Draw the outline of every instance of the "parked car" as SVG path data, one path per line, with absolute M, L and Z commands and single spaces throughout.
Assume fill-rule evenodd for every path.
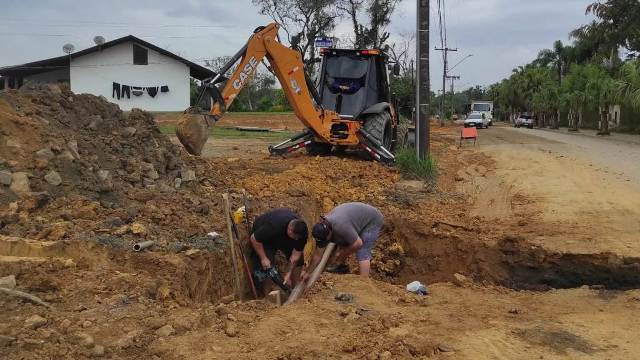
M 519 128 L 523 126 L 527 127 L 531 129 L 534 127 L 534 121 L 533 116 L 526 114 L 522 114 L 516 119 L 515 123 L 515 127 Z
M 481 113 L 477 113 L 475 112 L 468 115 L 464 122 L 464 127 L 465 127 L 488 128 L 489 124 L 489 120 Z

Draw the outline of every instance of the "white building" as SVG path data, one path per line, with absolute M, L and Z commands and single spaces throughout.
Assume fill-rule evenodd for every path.
M 130 35 L 112 41 L 64 56 L 19 65 L 0 68 L 0 90 L 7 88 L 17 88 L 29 82 L 69 83 L 72 91 L 77 94 L 86 93 L 104 97 L 120 106 L 123 111 L 138 108 L 149 111 L 182 111 L 190 106 L 190 77 L 201 80 L 215 76 L 214 72 L 136 37 Z

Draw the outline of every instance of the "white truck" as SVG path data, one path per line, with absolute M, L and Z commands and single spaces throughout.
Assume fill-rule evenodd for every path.
M 493 119 L 493 114 L 494 106 L 492 101 L 488 101 L 472 100 L 470 107 L 470 113 L 480 113 L 484 115 L 484 118 L 488 120 L 488 125 L 491 126 Z

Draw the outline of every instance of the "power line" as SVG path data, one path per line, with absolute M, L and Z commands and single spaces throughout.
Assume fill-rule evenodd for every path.
M 155 24 L 131 22 L 105 22 L 85 20 L 60 20 L 49 22 L 42 22 L 41 20 L 33 19 L 25 19 L 0 17 L 0 21 L 7 22 L 14 22 L 34 24 L 41 26 L 50 26 L 55 27 L 59 26 L 63 27 L 70 26 L 74 27 L 81 26 L 95 26 L 97 25 L 103 27 L 127 27 L 131 26 L 140 27 L 163 28 L 208 28 L 219 29 L 238 28 L 238 25 L 217 25 L 195 24 Z

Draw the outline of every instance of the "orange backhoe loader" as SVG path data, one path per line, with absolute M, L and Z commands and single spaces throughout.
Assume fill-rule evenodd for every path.
M 390 99 L 387 58 L 381 50 L 354 50 L 320 49 L 323 59 L 319 79 L 320 83 L 318 90 L 306 77 L 301 53 L 287 47 L 279 41 L 278 33 L 279 25 L 274 23 L 256 29 L 245 46 L 222 68 L 216 76 L 204 82 L 197 104 L 210 101 L 210 111 L 202 115 L 198 105 L 187 110 L 178 123 L 176 134 L 189 153 L 199 156 L 209 134 L 209 128 L 220 119 L 266 57 L 270 66 L 266 67 L 278 78 L 286 97 L 298 118 L 308 128 L 299 135 L 269 148 L 272 155 L 283 155 L 305 147 L 312 154 L 327 154 L 334 148 L 361 148 L 374 159 L 386 163 L 393 163 L 394 157 L 391 151 L 397 138 L 397 115 Z M 228 79 L 224 75 L 237 63 L 237 67 Z

